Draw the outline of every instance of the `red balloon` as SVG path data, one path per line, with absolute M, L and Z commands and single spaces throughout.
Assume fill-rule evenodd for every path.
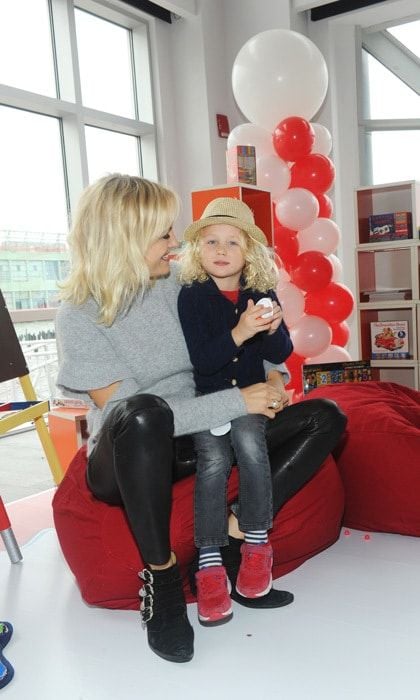
M 318 217 L 323 218 L 331 218 L 333 211 L 333 207 L 331 199 L 325 194 L 316 195 L 319 204 L 319 212 Z
M 291 168 L 291 179 L 290 188 L 302 188 L 310 190 L 315 195 L 323 194 L 329 190 L 334 182 L 335 174 L 335 168 L 332 162 L 328 157 L 321 154 L 310 154 L 301 158 L 294 163 Z
M 310 292 L 317 292 L 327 286 L 331 281 L 333 273 L 333 266 L 330 260 L 323 253 L 316 251 L 307 251 L 297 256 L 291 271 L 291 279 L 293 283 L 305 291 Z M 307 312 L 313 315 L 318 315 L 311 312 Z
M 337 345 L 342 347 L 346 346 L 349 340 L 350 336 L 350 330 L 348 325 L 344 320 L 343 322 L 331 325 L 332 335 L 331 345 Z
M 305 313 L 318 316 L 329 322 L 331 327 L 335 324 L 339 324 L 349 316 L 354 307 L 354 299 L 352 293 L 344 284 L 332 282 L 315 294 L 311 293 L 307 294 L 305 300 Z
M 287 269 L 295 262 L 298 254 L 299 245 L 297 237 L 297 232 L 281 225 L 275 217 L 274 219 L 274 229 L 273 233 L 274 245 L 274 249 Z
M 301 117 L 295 116 L 291 116 L 281 121 L 274 130 L 273 137 L 273 145 L 279 157 L 287 161 L 294 161 L 307 155 L 311 152 L 315 137 L 315 133 L 310 123 Z

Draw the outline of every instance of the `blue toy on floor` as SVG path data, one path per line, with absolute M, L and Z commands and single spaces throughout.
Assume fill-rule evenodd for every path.
M 10 640 L 13 632 L 13 626 L 8 622 L 0 622 L 0 689 L 7 685 L 12 679 L 14 675 L 14 670 L 12 666 L 3 654 L 3 650 Z

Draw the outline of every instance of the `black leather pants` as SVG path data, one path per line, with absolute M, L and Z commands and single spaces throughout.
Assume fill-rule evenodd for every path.
M 173 439 L 173 418 L 171 410 L 164 400 L 153 395 L 139 394 L 120 402 L 109 415 L 102 428 L 96 445 L 88 461 L 87 482 L 93 494 L 100 500 L 124 508 L 135 539 L 145 563 L 157 565 L 166 563 L 170 556 L 169 525 L 173 482 L 194 472 L 194 464 L 192 442 L 188 437 Z M 313 476 L 336 444 L 346 425 L 346 418 L 333 402 L 321 399 L 296 404 L 279 413 L 273 421 L 267 421 L 267 439 L 273 478 L 273 514 Z

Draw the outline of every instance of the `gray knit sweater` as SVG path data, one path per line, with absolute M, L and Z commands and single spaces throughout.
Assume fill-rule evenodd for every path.
M 88 450 L 91 451 L 102 422 L 117 402 L 137 392 L 155 394 L 165 399 L 174 413 L 175 435 L 189 434 L 223 424 L 246 413 L 246 406 L 239 389 L 233 388 L 196 398 L 191 364 L 178 318 L 177 299 L 180 288 L 173 271 L 168 278 L 159 280 L 142 298 L 137 298 L 126 315 L 119 315 L 110 328 L 96 323 L 98 310 L 95 302 L 89 299 L 82 307 L 63 303 L 57 313 L 56 326 L 59 366 L 57 385 L 64 395 L 82 398 L 89 404 L 88 423 L 89 437 Z M 122 383 L 103 410 L 95 406 L 88 396 L 87 391 L 107 386 L 118 381 Z

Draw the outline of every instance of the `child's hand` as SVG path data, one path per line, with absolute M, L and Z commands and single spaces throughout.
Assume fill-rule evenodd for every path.
M 244 342 L 258 333 L 264 331 L 269 331 L 273 322 L 273 316 L 266 318 L 262 318 L 262 314 L 266 313 L 267 309 L 260 305 L 255 305 L 252 300 L 248 300 L 247 309 L 241 314 L 239 322 L 232 330 L 232 336 L 235 343 L 238 347 L 244 343 Z
M 273 301 L 273 316 L 269 320 L 271 321 L 269 330 L 267 335 L 272 335 L 279 327 L 283 318 L 283 314 L 282 310 L 280 306 L 277 302 Z

